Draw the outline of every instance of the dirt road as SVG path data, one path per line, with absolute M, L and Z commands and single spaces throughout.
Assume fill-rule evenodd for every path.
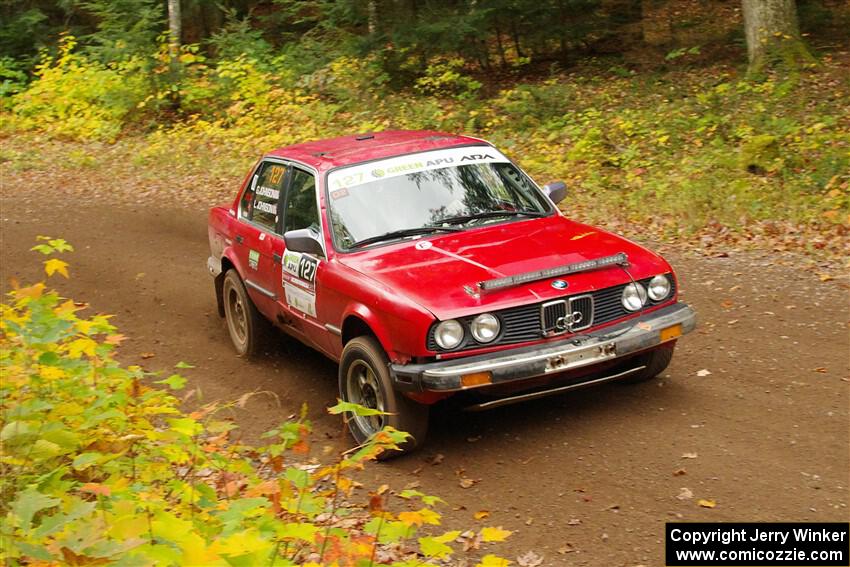
M 660 380 L 637 386 L 608 386 L 477 414 L 438 409 L 427 446 L 417 454 L 373 467 L 367 478 L 399 489 L 412 482 L 448 501 L 446 524 L 459 528 L 478 524 L 471 515 L 480 510 L 490 510 L 489 525 L 501 525 L 515 532 L 502 552 L 512 557 L 530 550 L 544 557 L 544 565 L 663 565 L 663 532 L 665 521 L 847 520 L 850 437 L 848 430 L 848 315 L 847 285 L 841 281 L 821 282 L 815 275 L 788 267 L 770 267 L 768 258 L 735 255 L 722 259 L 700 259 L 672 250 L 666 252 L 681 276 L 684 299 L 695 306 L 700 316 L 700 329 L 682 341 L 670 368 Z M 72 279 L 61 283 L 64 294 L 90 302 L 93 310 L 116 314 L 114 321 L 129 338 L 121 348 L 120 359 L 165 372 L 182 359 L 198 366 L 187 374 L 206 400 L 233 399 L 253 389 L 275 393 L 281 407 L 269 396 L 255 396 L 235 418 L 251 438 L 307 404 L 319 435 L 338 448 L 349 442 L 336 419 L 323 411 L 337 397 L 335 364 L 285 338 L 270 358 L 252 363 L 235 357 L 216 309 L 207 270 L 206 211 L 112 205 L 82 206 L 59 194 L 23 201 L 10 195 L 26 188 L 5 185 L 2 202 L 2 277 L 5 290 L 10 276 L 25 282 L 40 277 L 40 259 L 28 251 L 38 233 L 64 237 L 78 248 L 70 258 Z M 467 478 L 481 479 L 469 489 L 460 488 L 457 473 L 462 470 Z M 714 509 L 698 507 L 699 498 L 717 501 Z M 687 488 L 693 498 L 676 498 Z

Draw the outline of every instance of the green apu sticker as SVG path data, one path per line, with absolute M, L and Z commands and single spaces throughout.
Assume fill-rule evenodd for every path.
M 258 268 L 259 256 L 259 252 L 254 250 L 250 250 L 248 259 L 249 267 L 255 270 Z

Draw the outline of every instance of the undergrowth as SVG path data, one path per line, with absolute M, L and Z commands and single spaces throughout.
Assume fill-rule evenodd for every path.
M 351 477 L 383 450 L 393 450 L 408 434 L 387 428 L 365 443 L 324 464 L 312 455 L 310 425 L 303 410 L 298 420 L 286 422 L 264 435 L 267 444 L 254 447 L 239 441 L 226 404 L 212 403 L 186 413 L 176 395 L 187 382 L 178 370 L 163 378 L 116 362 L 112 354 L 123 338 L 105 315 L 82 316 L 86 304 L 63 298 L 43 282 L 27 286 L 16 285 L 0 308 L 0 443 L 0 561 L 5 565 L 226 565 L 235 566 L 336 565 L 343 566 L 440 564 L 457 553 L 477 555 L 484 544 L 504 540 L 511 532 L 495 527 L 474 531 L 439 531 L 441 499 L 412 489 L 395 493 L 384 486 L 368 492 Z M 33 249 L 45 255 L 46 276 L 69 276 L 68 264 L 54 256 L 73 249 L 63 239 L 42 238 Z M 346 415 L 377 411 L 341 402 L 328 411 Z M 509 562 L 487 553 L 477 565 L 504 566 Z
M 46 58 L 30 87 L 5 99 L 6 134 L 28 129 L 67 139 L 112 141 L 122 131 L 130 165 L 143 175 L 240 178 L 258 154 L 287 144 L 345 134 L 388 129 L 437 129 L 485 137 L 500 146 L 542 183 L 564 178 L 573 191 L 566 207 L 595 222 L 613 219 L 655 223 L 657 232 L 671 236 L 694 235 L 709 225 L 743 233 L 752 225 L 765 222 L 801 224 L 834 234 L 846 234 L 850 219 L 850 81 L 843 60 L 824 59 L 817 70 L 791 76 L 771 75 L 760 81 L 747 80 L 736 70 L 720 65 L 704 68 L 681 68 L 643 75 L 617 74 L 601 65 L 570 73 L 556 71 L 546 80 L 485 93 L 456 60 L 436 59 L 427 64 L 410 90 L 393 90 L 375 58 L 341 57 L 308 75 L 296 76 L 289 70 L 295 63 L 282 56 L 265 62 L 242 54 L 211 63 L 185 46 L 181 77 L 174 83 L 150 81 L 141 88 L 131 67 L 105 67 L 72 50 L 74 38 L 68 38 L 57 58 Z M 103 89 L 112 83 L 124 85 L 123 89 Z

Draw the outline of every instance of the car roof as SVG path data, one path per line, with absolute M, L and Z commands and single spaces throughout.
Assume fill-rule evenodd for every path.
M 351 135 L 296 144 L 280 148 L 268 153 L 266 157 L 276 157 L 296 161 L 313 167 L 322 172 L 337 167 L 419 152 L 459 146 L 488 144 L 484 141 L 473 137 L 428 130 L 393 130 L 370 133 Z

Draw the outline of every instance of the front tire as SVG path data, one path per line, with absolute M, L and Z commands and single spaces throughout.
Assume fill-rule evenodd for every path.
M 270 326 L 253 304 L 241 279 L 235 269 L 230 269 L 225 276 L 222 288 L 222 295 L 226 321 L 231 340 L 238 355 L 245 357 L 252 357 L 260 353 L 267 342 L 270 331 Z
M 386 459 L 411 451 L 423 443 L 427 432 L 429 412 L 428 406 L 414 402 L 394 390 L 389 372 L 389 362 L 382 348 L 374 338 L 369 336 L 360 336 L 348 342 L 343 350 L 339 370 L 339 383 L 340 395 L 343 400 L 389 413 L 389 415 L 364 417 L 352 415 L 348 420 L 348 429 L 357 443 L 362 444 L 387 425 L 410 434 L 411 438 L 400 446 L 401 452 L 383 452 L 378 459 Z
M 645 366 L 646 368 L 624 380 L 626 383 L 638 383 L 647 381 L 657 377 L 666 369 L 671 361 L 674 352 L 675 344 L 662 346 L 646 353 L 637 356 L 634 360 L 634 366 Z

